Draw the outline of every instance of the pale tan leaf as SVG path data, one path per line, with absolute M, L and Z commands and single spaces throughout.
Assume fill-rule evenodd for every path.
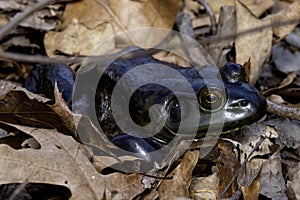
M 217 199 L 218 190 L 218 186 L 219 180 L 217 173 L 216 172 L 206 177 L 197 177 L 193 178 L 190 189 L 191 190 L 191 194 L 193 199 L 199 199 L 203 198 L 206 199 L 210 199 L 214 200 Z
M 170 180 L 164 180 L 161 184 L 158 190 L 159 190 L 159 195 L 160 199 L 175 199 L 180 197 L 184 198 L 189 198 L 189 188 L 192 178 L 192 172 L 198 160 L 199 155 L 199 151 L 187 151 L 184 156 L 182 160 L 178 167 L 169 175 L 174 177 Z
M 300 185 L 300 163 L 299 163 L 293 168 L 289 169 L 287 175 L 289 178 L 289 180 L 287 182 L 287 187 L 293 191 L 296 199 L 300 199 L 300 189 L 299 191 Z
M 244 198 L 246 199 L 244 200 L 254 200 L 258 199 L 260 188 L 260 175 L 262 166 L 265 161 L 266 160 L 258 159 L 253 159 L 255 160 L 251 160 L 246 166 L 246 170 L 245 168 L 241 173 L 239 178 L 241 182 L 240 182 Z
M 285 182 L 282 171 L 282 167 L 281 156 L 280 150 L 277 150 L 264 164 L 261 173 L 261 177 L 260 181 L 261 185 L 260 194 L 272 199 L 276 199 L 280 200 L 283 199 L 287 199 L 285 192 L 286 188 Z
M 44 39 L 45 47 L 48 55 L 52 57 L 55 50 L 59 50 L 65 53 L 71 54 L 90 55 L 100 55 L 105 53 L 110 49 L 114 48 L 114 40 L 107 40 L 114 35 L 113 30 L 110 24 L 103 24 L 93 29 L 88 28 L 84 25 L 75 21 L 69 25 L 65 30 L 61 32 L 57 32 L 53 31 L 51 32 L 47 32 Z
M 236 58 L 236 62 L 242 64 L 246 63 L 250 59 L 251 63 L 251 67 L 248 74 L 249 82 L 252 86 L 256 82 L 262 70 L 264 64 L 271 55 L 272 37 L 272 33 L 271 26 L 258 32 L 241 36 L 236 39 L 235 44 Z M 248 9 L 242 4 L 238 1 L 236 1 L 236 7 L 237 25 L 236 32 L 239 33 L 256 27 L 270 24 L 270 20 L 265 21 L 258 19 L 250 13 Z
M 120 45 L 129 46 L 128 40 L 132 46 L 132 43 L 137 45 L 141 41 L 147 41 L 151 36 L 142 32 L 135 34 L 130 33 L 131 30 L 153 27 L 171 29 L 175 21 L 177 13 L 179 9 L 179 0 L 164 1 L 154 0 L 141 1 L 121 0 L 112 0 L 108 1 L 100 0 L 86 0 L 68 4 L 64 16 L 65 19 L 62 27 L 65 28 L 75 19 L 80 23 L 85 24 L 87 28 L 93 29 L 101 24 L 108 23 L 113 27 L 113 31 L 116 35 L 119 33 L 126 33 L 120 36 Z M 155 35 L 156 39 L 155 43 L 151 42 L 152 47 L 162 41 L 168 32 L 167 31 L 161 36 Z M 114 34 L 109 35 L 114 37 Z
M 0 170 L 11 173 L 0 173 L 0 184 L 13 183 L 32 182 L 45 183 L 64 186 L 70 189 L 72 193 L 72 199 L 103 199 L 104 195 L 108 199 L 116 198 L 126 199 L 130 199 L 142 192 L 141 175 L 134 174 L 130 175 L 115 173 L 108 175 L 102 175 L 97 172 L 91 162 L 92 155 L 79 143 L 75 141 L 72 137 L 63 135 L 53 130 L 39 129 L 14 125 L 14 127 L 34 137 L 41 145 L 41 149 L 26 149 L 16 150 L 6 145 L 0 145 Z
M 275 4 L 274 0 L 266 0 L 262 1 L 252 0 L 240 0 L 254 15 L 258 17 L 264 12 L 272 6 Z M 236 0 L 225 0 L 219 1 L 211 0 L 207 0 L 211 7 L 214 12 L 214 13 L 218 13 L 221 7 L 227 5 L 234 5 L 234 1 Z
M 271 19 L 273 23 L 277 23 L 284 22 L 290 20 L 295 20 L 300 18 L 300 2 L 298 1 L 295 2 L 291 4 L 283 10 L 277 13 L 266 17 L 266 19 Z M 273 33 L 279 38 L 275 41 L 279 41 L 289 34 L 293 29 L 297 26 L 298 22 L 293 23 L 295 24 L 291 24 L 283 26 L 278 26 L 273 28 Z

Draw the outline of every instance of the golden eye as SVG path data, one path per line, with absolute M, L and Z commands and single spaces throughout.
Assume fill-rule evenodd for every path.
M 206 87 L 202 89 L 201 89 L 199 93 L 199 101 L 200 105 L 203 110 L 212 112 L 216 111 L 220 109 L 224 106 L 226 98 L 225 90 L 224 92 L 219 89 L 215 87 Z

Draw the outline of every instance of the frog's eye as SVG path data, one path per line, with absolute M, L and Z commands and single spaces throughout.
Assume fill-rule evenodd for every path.
M 243 82 L 247 82 L 246 79 L 246 75 L 245 70 L 241 65 L 229 62 L 230 63 L 225 64 L 220 70 L 221 75 L 224 81 L 226 81 L 234 83 L 239 82 L 237 81 Z
M 213 112 L 221 109 L 225 104 L 226 96 L 225 92 L 217 88 L 213 87 L 206 87 L 202 89 L 201 89 L 199 93 L 199 102 L 202 109 L 206 111 Z

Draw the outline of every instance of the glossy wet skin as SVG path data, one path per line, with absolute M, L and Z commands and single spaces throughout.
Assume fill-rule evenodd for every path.
M 200 119 L 198 123 L 186 123 L 181 132 L 188 135 L 196 128 L 198 131 L 197 137 L 203 137 L 209 127 L 213 130 L 213 126 L 219 124 L 217 133 L 223 133 L 238 129 L 257 121 L 265 115 L 266 109 L 266 102 L 264 98 L 255 88 L 248 85 L 245 81 L 245 76 L 242 67 L 233 63 L 229 63 L 221 69 L 221 74 L 217 68 L 208 66 L 203 68 L 199 71 L 193 67 L 187 68 L 180 67 L 172 64 L 159 61 L 149 56 L 142 59 L 122 60 L 115 61 L 100 80 L 98 84 L 96 99 L 100 99 L 101 104 L 96 104 L 96 109 L 100 124 L 106 134 L 112 138 L 122 133 L 115 124 L 111 112 L 109 102 L 112 89 L 121 76 L 133 69 L 146 63 L 153 63 L 152 69 L 140 75 L 142 79 L 164 73 L 154 66 L 157 65 L 166 65 L 176 70 L 183 75 L 193 89 L 193 93 L 188 93 L 178 80 L 167 75 L 159 78 L 162 83 L 171 82 L 176 85 L 176 88 L 180 88 L 176 95 L 169 89 L 163 85 L 153 84 L 147 84 L 134 91 L 130 100 L 129 109 L 132 120 L 137 124 L 141 126 L 147 126 L 151 121 L 149 111 L 153 105 L 157 104 L 161 105 L 161 109 L 158 109 L 154 115 L 152 120 L 157 121 L 165 120 L 165 124 L 161 131 L 149 139 L 161 141 L 168 143 L 177 131 L 181 121 L 188 116 L 193 115 L 196 109 L 200 114 Z M 124 92 L 131 92 L 126 90 L 128 86 L 139 79 L 140 77 L 134 76 L 127 81 L 124 87 Z M 184 100 L 181 106 L 176 96 L 181 96 Z M 196 95 L 198 100 L 197 104 L 191 100 L 193 95 Z M 156 132 L 155 127 L 150 132 Z M 215 117 L 212 119 L 212 113 Z M 119 110 L 123 110 L 120 106 Z M 205 77 L 205 82 L 202 78 Z M 105 85 L 110 87 L 103 87 Z
M 96 105 L 92 109 L 96 109 L 98 120 L 104 132 L 116 145 L 133 152 L 149 152 L 159 148 L 171 140 L 178 129 L 180 122 L 188 117 L 193 117 L 195 112 L 200 112 L 200 120 L 196 123 L 190 123 L 188 120 L 182 131 L 183 134 L 190 134 L 192 129 L 197 129 L 197 137 L 201 137 L 206 133 L 207 129 L 219 124 L 222 128 L 218 129 L 218 133 L 226 132 L 237 129 L 250 124 L 260 119 L 266 113 L 266 102 L 263 96 L 257 92 L 255 88 L 248 85 L 245 81 L 245 77 L 243 69 L 238 65 L 230 63 L 221 68 L 220 74 L 216 67 L 204 67 L 199 71 L 193 67 L 185 68 L 172 64 L 159 61 L 149 56 L 129 59 L 120 59 L 113 62 L 103 75 L 99 81 L 95 97 Z M 115 85 L 124 74 L 138 66 L 152 63 L 151 69 L 145 73 L 128 80 L 122 89 L 126 94 L 129 85 L 140 79 L 145 79 L 160 74 L 162 83 L 172 83 L 176 88 L 181 89 L 175 94 L 170 90 L 162 85 L 154 84 L 147 84 L 134 91 L 129 103 L 130 116 L 135 123 L 141 126 L 147 126 L 151 121 L 149 114 L 150 108 L 155 104 L 161 105 L 152 117 L 155 121 L 159 122 L 165 120 L 163 128 L 154 136 L 146 139 L 136 138 L 129 134 L 122 132 L 116 124 L 111 112 L 110 98 Z M 74 74 L 68 66 L 60 65 L 55 66 L 40 66 L 35 68 L 31 73 L 25 83 L 25 87 L 33 92 L 46 94 L 50 99 L 54 86 L 54 82 L 58 81 L 58 87 L 63 93 L 64 99 L 70 104 L 71 100 L 72 88 L 75 78 Z M 167 74 L 164 75 L 157 69 L 156 65 L 165 65 L 179 72 L 189 83 L 193 90 L 192 92 L 188 92 L 183 86 L 179 80 L 171 77 Z M 184 100 L 182 106 L 176 97 L 180 96 Z M 196 95 L 197 99 L 196 103 L 191 99 Z M 152 128 L 155 133 L 156 130 L 155 122 Z M 126 123 L 126 118 L 124 115 L 124 123 Z M 122 106 L 118 109 L 122 112 Z M 212 120 L 211 115 L 215 115 Z

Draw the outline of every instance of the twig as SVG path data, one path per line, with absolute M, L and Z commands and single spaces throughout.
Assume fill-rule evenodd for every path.
M 300 21 L 300 19 L 299 18 L 295 19 L 289 20 L 283 22 L 281 21 L 276 21 L 269 24 L 264 25 L 249 29 L 235 34 L 231 34 L 219 36 L 213 36 L 207 37 L 199 42 L 204 45 L 206 44 L 210 44 L 217 43 L 223 40 L 225 40 L 234 39 L 240 36 L 246 35 L 248 34 L 257 32 L 270 27 L 274 28 L 276 27 L 288 25 L 294 24 L 298 24 Z
M 0 41 L 6 37 L 17 25 L 33 13 L 47 6 L 48 5 L 64 1 L 62 0 L 43 0 L 39 1 L 35 4 L 29 6 L 25 8 L 23 12 L 17 14 L 6 24 L 0 29 Z
M 288 118 L 300 121 L 300 109 L 296 108 L 292 108 L 284 106 L 285 105 L 280 105 L 272 102 L 268 100 L 267 99 L 268 108 L 267 106 L 267 111 L 274 114 L 278 116 L 284 117 L 288 117 Z
M 30 55 L 15 53 L 5 52 L 1 52 L 0 50 L 0 59 L 8 59 L 13 60 L 18 62 L 37 63 L 49 64 L 62 63 L 68 64 L 69 63 L 78 63 L 82 62 L 86 58 L 94 60 L 90 62 L 95 62 L 101 64 L 106 64 L 108 59 L 109 61 L 109 56 L 95 56 L 79 57 L 57 58 L 50 58 L 46 56 Z M 274 22 L 267 25 L 265 25 L 246 30 L 236 34 L 232 34 L 221 36 L 217 36 L 209 37 L 202 41 L 201 40 L 201 44 L 206 44 L 210 43 L 210 44 L 219 42 L 223 40 L 236 38 L 240 36 L 252 33 L 270 27 L 276 27 L 281 26 L 298 23 L 300 19 L 292 19 L 294 20 L 290 20 L 283 22 Z M 148 51 L 142 53 L 138 53 L 134 55 L 135 57 L 148 55 L 152 55 L 162 50 L 158 49 L 153 48 L 153 49 L 146 50 Z M 1 38 L 1 33 L 5 27 L 3 27 L 0 31 L 0 40 Z M 55 0 L 58 2 L 59 2 L 64 0 Z M 168 48 L 166 49 L 171 49 L 171 48 L 170 44 Z M 175 45 L 174 48 L 176 47 Z
M 217 24 L 216 19 L 214 13 L 211 8 L 209 4 L 205 1 L 207 0 L 197 0 L 197 2 L 203 5 L 209 15 L 211 23 L 211 30 L 213 35 L 215 35 L 217 31 Z
M 244 161 L 242 165 L 241 166 L 237 172 L 236 170 L 236 172 L 229 183 L 228 183 L 226 187 L 223 191 L 218 199 L 219 199 L 219 200 L 223 198 L 226 193 L 241 171 L 245 168 L 248 161 L 254 152 L 257 151 L 258 148 L 262 143 L 265 139 L 265 138 L 261 136 L 260 140 L 258 142 L 250 153 Z

